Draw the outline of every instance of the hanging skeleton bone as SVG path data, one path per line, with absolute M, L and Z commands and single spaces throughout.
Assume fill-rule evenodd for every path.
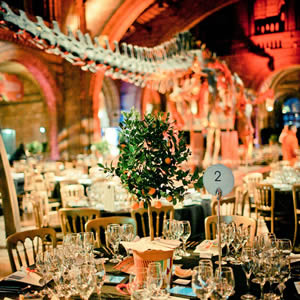
M 105 72 L 105 75 L 117 79 L 121 79 L 142 87 L 149 85 L 162 93 L 164 93 L 172 89 L 172 83 L 169 79 L 171 75 L 182 70 L 186 70 L 191 67 L 195 55 L 201 58 L 201 50 L 191 50 L 191 34 L 188 32 L 179 33 L 176 37 L 167 42 L 153 48 L 140 47 L 129 45 L 123 43 L 121 52 L 118 42 L 114 42 L 115 50 L 111 49 L 108 39 L 104 39 L 105 47 L 101 46 L 97 39 L 92 40 L 89 34 L 84 34 L 78 29 L 75 36 L 68 27 L 68 35 L 62 33 L 57 22 L 52 20 L 52 28 L 48 28 L 41 17 L 37 17 L 37 23 L 28 19 L 24 11 L 20 10 L 18 14 L 14 13 L 6 3 L 2 0 L 0 8 L 1 27 L 8 27 L 12 30 L 17 32 L 20 38 L 25 37 L 32 43 L 39 48 L 49 53 L 60 56 L 74 65 L 80 66 L 82 70 L 93 72 L 101 70 Z M 154 74 L 161 74 L 163 79 L 158 82 Z

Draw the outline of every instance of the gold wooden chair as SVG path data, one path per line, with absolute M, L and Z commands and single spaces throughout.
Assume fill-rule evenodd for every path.
M 90 220 L 86 223 L 85 228 L 86 232 L 94 232 L 95 234 L 97 247 L 101 247 L 102 244 L 106 245 L 105 241 L 104 240 L 105 235 L 105 231 L 108 225 L 111 224 L 121 224 L 119 225 L 126 224 L 132 224 L 134 228 L 134 232 L 136 235 L 136 228 L 137 230 L 136 222 L 133 218 L 129 217 L 121 216 L 114 216 L 110 217 L 102 217 L 91 220 Z
M 220 214 L 223 215 L 235 215 L 236 209 L 236 200 L 235 196 L 231 197 L 223 198 L 220 200 Z M 218 200 L 214 200 L 212 203 L 212 215 L 217 215 L 218 204 Z
M 251 217 L 251 207 L 250 200 L 248 196 L 248 192 L 244 185 L 239 185 L 241 186 L 237 186 L 235 190 L 235 201 L 236 199 L 235 208 L 235 214 L 237 215 L 241 215 L 249 217 Z
M 300 208 L 299 204 L 300 198 L 300 184 L 294 184 L 292 190 L 293 198 L 294 216 L 295 223 L 294 234 L 293 245 L 295 246 L 297 236 L 298 226 L 300 223 Z
M 160 208 L 151 207 L 150 223 L 149 222 L 148 217 L 148 209 L 144 208 L 140 208 L 136 210 L 132 210 L 131 212 L 131 216 L 136 222 L 138 231 L 138 235 L 141 237 L 150 236 L 149 223 L 150 225 L 151 223 L 153 227 L 154 237 L 157 237 L 162 235 L 163 225 L 164 220 L 169 219 L 173 220 L 174 216 L 174 207 L 169 205 L 167 206 L 163 206 Z
M 255 235 L 256 229 L 256 221 L 253 219 L 248 217 L 242 216 L 233 215 L 231 216 L 220 216 L 221 223 L 222 222 L 228 224 L 232 222 L 233 222 L 238 226 L 242 226 L 245 228 L 250 228 L 250 236 L 249 241 L 251 245 L 252 243 Z M 205 222 L 205 239 L 210 240 L 212 240 L 216 238 L 216 233 L 218 218 L 218 216 L 214 215 L 216 216 L 210 216 L 206 217 Z
M 260 183 L 263 179 L 263 177 L 262 173 L 254 172 L 252 173 L 250 173 L 243 177 L 243 182 L 246 184 L 248 193 L 248 198 L 251 206 L 250 210 L 252 211 L 250 212 L 256 212 L 255 196 L 256 190 L 256 184 Z
M 274 226 L 275 220 L 277 221 L 279 220 L 279 216 L 275 217 L 274 211 L 275 201 L 275 191 L 273 185 L 267 184 L 262 184 L 258 183 L 255 187 L 255 193 L 256 219 L 258 220 L 259 217 L 263 217 L 264 221 L 270 222 L 270 232 L 274 234 Z
M 28 267 L 36 262 L 36 257 L 38 252 L 57 247 L 56 246 L 56 233 L 54 229 L 50 228 L 41 228 L 25 231 L 15 233 L 7 237 L 6 242 L 8 253 L 12 271 L 14 272 L 18 270 L 23 266 Z
M 101 217 L 100 216 L 100 210 L 96 209 L 88 208 L 61 208 L 63 209 L 59 209 L 59 217 L 62 231 L 63 235 L 67 235 L 65 234 L 70 233 L 84 232 L 85 230 L 85 224 L 90 220 Z
M 68 202 L 71 201 L 77 202 L 81 199 L 84 198 L 84 186 L 80 184 L 67 184 L 69 185 L 65 185 L 61 186 L 60 190 L 62 205 L 63 208 L 68 206 Z
M 58 211 L 56 210 L 51 210 L 51 204 L 49 204 L 49 201 L 47 191 L 32 191 L 30 195 L 31 201 L 33 206 L 33 210 L 36 226 L 38 228 L 52 226 L 50 227 L 56 228 L 60 227 L 60 225 L 58 217 Z

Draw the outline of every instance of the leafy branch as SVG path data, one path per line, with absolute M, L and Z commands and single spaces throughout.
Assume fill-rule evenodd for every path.
M 182 164 L 187 161 L 191 153 L 186 144 L 183 133 L 177 130 L 174 123 L 169 121 L 169 114 L 158 113 L 157 115 L 149 114 L 144 115 L 142 120 L 140 114 L 134 108 L 129 112 L 123 112 L 124 120 L 120 125 L 120 153 L 118 162 L 116 167 L 99 164 L 104 170 L 118 176 L 125 187 L 130 193 L 136 196 L 137 201 L 143 201 L 148 204 L 152 198 L 159 198 L 164 197 L 175 205 L 178 201 L 182 201 L 187 190 L 192 185 L 197 189 L 203 186 L 202 174 L 197 170 L 193 173 L 188 170 L 183 169 Z

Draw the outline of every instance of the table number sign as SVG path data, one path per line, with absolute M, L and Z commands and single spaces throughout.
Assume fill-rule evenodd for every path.
M 218 190 L 220 191 L 222 196 L 229 194 L 232 190 L 234 186 L 234 177 L 232 172 L 231 169 L 221 164 L 216 164 L 209 167 L 208 167 L 203 176 L 203 183 L 207 191 L 211 194 L 215 196 L 216 195 Z

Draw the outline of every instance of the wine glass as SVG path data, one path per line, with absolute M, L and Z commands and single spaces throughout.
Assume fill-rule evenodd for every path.
M 285 257 L 286 257 L 291 254 L 292 250 L 292 244 L 290 239 L 277 239 L 277 248 L 282 256 Z
M 94 274 L 96 278 L 96 291 L 98 295 L 98 297 L 101 293 L 101 289 L 103 285 L 105 280 L 106 272 L 103 259 L 94 259 L 95 274 Z
M 124 241 L 129 242 L 133 241 L 135 237 L 134 230 L 134 226 L 131 224 L 123 224 L 121 228 L 122 234 L 121 240 Z M 125 248 L 127 255 L 126 257 L 130 257 L 129 251 Z
M 228 299 L 229 296 L 233 293 L 235 285 L 235 281 L 233 271 L 231 267 L 224 266 L 216 269 L 215 276 L 215 290 L 218 295 L 224 300 Z
M 230 246 L 234 239 L 235 233 L 235 223 L 231 222 L 232 223 L 227 224 L 225 228 L 224 229 L 225 234 L 224 235 L 226 247 L 226 254 L 224 260 L 226 261 L 230 261 L 235 260 L 231 257 L 229 257 L 230 253 Z
M 167 219 L 163 221 L 163 237 L 166 239 L 171 239 L 171 224 L 172 220 L 168 219 Z
M 198 299 L 208 299 L 210 296 L 213 290 L 214 286 L 213 269 L 211 266 L 207 265 L 199 265 L 201 266 L 194 267 L 192 275 L 192 288 L 196 295 Z
M 111 263 L 119 263 L 119 261 L 117 253 L 118 251 L 121 238 L 121 230 L 120 225 L 116 224 L 110 224 L 107 228 L 107 232 L 106 237 L 107 237 L 109 242 L 112 246 L 113 250 L 113 258 L 111 259 L 110 260 Z
M 150 292 L 152 296 L 157 296 L 159 293 L 160 288 L 162 287 L 163 279 L 161 267 L 161 264 L 158 262 L 150 262 L 147 268 L 147 283 L 148 289 Z
M 131 300 L 138 300 L 149 299 L 150 295 L 147 286 L 147 270 L 143 268 L 139 268 L 136 272 L 136 274 L 134 274 L 130 274 L 129 277 L 128 290 L 131 296 Z M 137 274 L 140 274 L 138 275 L 140 276 L 136 275 Z
M 84 232 L 83 237 L 83 241 L 84 251 L 87 253 L 91 253 L 93 251 L 94 247 L 95 239 L 94 241 L 94 236 L 93 232 Z
M 91 266 L 87 264 L 81 264 L 83 265 L 79 265 L 73 266 L 72 273 L 72 279 L 74 287 L 77 292 L 83 300 L 88 300 L 90 296 L 93 292 L 96 286 L 96 278 L 94 275 L 94 271 L 92 267 L 91 269 Z
M 181 231 L 182 233 L 180 237 L 183 243 L 183 256 L 190 256 L 190 253 L 187 252 L 186 247 L 186 243 L 191 234 L 191 229 L 190 222 L 186 220 L 184 220 L 180 222 L 179 225 L 181 227 Z
M 278 265 L 279 267 L 278 273 L 279 283 L 277 287 L 280 293 L 280 299 L 282 299 L 283 292 L 285 288 L 286 288 L 285 283 L 289 278 L 290 274 L 290 262 L 288 258 L 286 257 L 278 257 L 279 263 Z
M 264 299 L 263 288 L 267 280 L 266 271 L 266 265 L 264 255 L 261 257 L 257 257 L 256 255 L 253 259 L 253 267 L 252 271 L 255 277 L 252 281 L 259 284 L 261 293 L 260 295 L 260 299 Z
M 242 249 L 241 257 L 242 267 L 246 277 L 246 281 L 247 285 L 248 293 L 241 296 L 241 299 L 244 300 L 256 299 L 257 298 L 253 295 L 252 295 L 249 293 L 250 289 L 250 278 L 252 273 L 253 263 L 253 259 L 255 255 L 255 250 L 252 248 L 246 247 Z

